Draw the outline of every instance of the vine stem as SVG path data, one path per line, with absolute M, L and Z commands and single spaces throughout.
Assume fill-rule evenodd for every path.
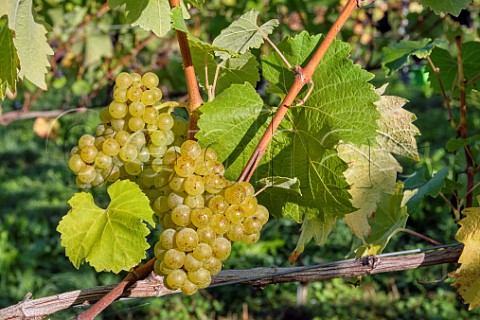
M 421 234 L 417 232 L 407 228 L 400 228 L 399 231 L 407 233 L 415 236 L 432 244 L 437 246 L 441 246 L 443 245 L 439 242 L 431 238 Z
M 189 97 L 188 106 L 188 110 L 191 114 L 203 104 L 203 101 L 200 94 L 199 88 L 194 69 L 190 50 L 186 33 L 177 29 L 176 32 L 184 67 L 184 71 L 186 79 L 187 89 Z M 170 8 L 180 7 L 180 0 L 169 0 Z M 192 121 L 190 121 L 191 125 L 192 127 Z M 193 124 L 196 126 L 196 123 Z
M 457 132 L 459 136 L 463 139 L 468 139 L 467 118 L 466 91 L 466 81 L 464 73 L 463 63 L 462 44 L 462 39 L 459 35 L 456 38 L 456 43 L 458 50 L 457 56 L 458 72 L 458 83 L 460 103 L 460 117 L 459 124 L 457 128 Z M 474 161 L 469 143 L 464 146 L 464 151 L 466 159 L 467 188 L 466 201 L 466 207 L 471 207 L 473 202 L 473 192 L 470 191 L 474 189 L 474 176 L 475 174 Z
M 275 132 L 299 93 L 304 86 L 311 81 L 314 72 L 337 35 L 345 23 L 354 11 L 359 5 L 358 0 L 348 0 L 348 1 L 341 13 L 310 60 L 304 68 L 300 67 L 296 68 L 297 74 L 292 85 L 273 118 L 241 174 L 238 181 L 249 181 L 253 174 L 260 160 L 272 139 Z
M 127 288 L 128 288 L 137 281 L 145 279 L 151 272 L 153 268 L 156 258 L 153 258 L 145 264 L 140 266 L 129 272 L 129 274 L 119 283 L 110 291 L 99 300 L 89 309 L 83 312 L 75 318 L 78 320 L 89 320 L 93 319 L 98 315 L 106 308 L 121 296 Z

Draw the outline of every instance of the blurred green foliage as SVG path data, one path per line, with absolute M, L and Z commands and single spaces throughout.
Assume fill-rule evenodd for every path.
M 86 265 L 76 270 L 65 256 L 56 228 L 60 219 L 68 210 L 67 200 L 76 192 L 73 176 L 66 165 L 70 150 L 82 133 L 92 131 L 97 121 L 97 109 L 108 102 L 112 76 L 106 77 L 107 70 L 119 72 L 123 68 L 140 72 L 153 69 L 161 78 L 161 84 L 167 96 L 178 97 L 186 93 L 180 57 L 174 48 L 174 39 L 153 39 L 134 56 L 127 57 L 135 47 L 150 36 L 143 31 L 126 27 L 124 15 L 114 10 L 93 21 L 90 27 L 79 31 L 80 36 L 69 43 L 58 63 L 48 77 L 49 89 L 32 105 L 31 110 L 68 110 L 84 104 L 92 109 L 88 113 L 68 114 L 60 117 L 61 128 L 56 139 L 44 140 L 32 131 L 34 120 L 16 121 L 0 129 L 0 308 L 15 304 L 31 291 L 35 298 L 67 291 L 114 283 L 124 276 L 96 272 Z M 191 297 L 176 295 L 160 298 L 134 299 L 114 303 L 98 319 L 238 319 L 246 312 L 254 319 L 472 319 L 480 316 L 480 310 L 468 312 L 445 277 L 455 266 L 439 266 L 363 278 L 360 287 L 354 287 L 341 278 L 306 285 L 294 283 L 271 285 L 264 288 L 236 285 L 207 289 Z M 404 160 L 404 179 L 423 166 L 433 173 L 446 166 L 460 169 L 464 161 L 460 156 L 445 151 L 445 143 L 456 136 L 455 130 L 449 127 L 442 99 L 432 94 L 424 68 L 426 62 L 416 61 L 388 79 L 381 68 L 381 48 L 392 41 L 408 37 L 415 39 L 440 37 L 452 42 L 455 35 L 462 34 L 466 40 L 478 38 L 479 26 L 478 9 L 473 8 L 458 18 L 440 17 L 417 6 L 417 2 L 379 1 L 376 5 L 357 11 L 339 36 L 353 45 L 352 59 L 375 74 L 374 85 L 390 82 L 387 93 L 402 96 L 412 101 L 406 107 L 419 117 L 415 123 L 422 132 L 419 142 L 422 161 L 416 165 Z M 216 0 L 209 2 L 200 15 L 193 11 L 190 27 L 202 38 L 211 40 L 238 15 L 251 8 L 259 10 L 262 21 L 277 17 L 282 24 L 272 38 L 276 43 L 284 36 L 306 30 L 312 33 L 326 33 L 338 14 L 338 1 L 271 0 L 266 3 L 252 0 Z M 225 269 L 240 269 L 258 267 L 288 266 L 288 256 L 295 248 L 300 226 L 290 220 L 271 220 L 265 228 L 260 243 L 250 246 L 235 244 L 232 255 L 225 264 Z M 96 13 L 103 2 L 91 0 L 37 0 L 35 9 L 40 17 L 51 26 L 50 41 L 60 47 L 86 17 Z M 410 216 L 407 227 L 443 243 L 453 243 L 457 227 L 449 209 L 441 197 L 424 201 Z M 325 246 L 308 245 L 298 262 L 304 265 L 340 260 L 349 255 L 356 240 L 341 220 Z M 83 39 L 96 32 L 108 37 L 112 43 L 111 59 L 107 53 L 91 58 L 88 65 L 83 64 L 86 54 Z M 17 98 L 0 103 L 4 113 L 20 109 L 36 89 L 27 82 L 19 84 Z M 426 247 L 430 245 L 407 234 L 397 234 L 387 247 L 387 252 Z M 85 308 L 75 308 L 52 315 L 50 319 L 65 319 L 81 312 Z M 476 108 L 469 117 L 470 128 L 480 128 L 480 117 Z M 95 189 L 99 205 L 106 201 L 105 190 Z M 308 292 L 303 302 L 297 294 L 304 286 Z

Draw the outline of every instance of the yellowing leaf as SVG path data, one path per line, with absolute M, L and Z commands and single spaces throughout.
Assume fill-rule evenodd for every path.
M 150 225 L 154 225 L 153 212 L 150 207 L 148 199 L 134 182 L 126 180 L 114 182 L 108 189 L 108 193 L 111 199 L 109 206 L 105 209 L 99 207 L 94 203 L 92 194 L 83 192 L 75 194 L 69 201 L 71 209 L 62 219 L 57 229 L 61 234 L 61 244 L 65 247 L 67 255 L 75 267 L 79 268 L 82 263 L 87 262 L 98 271 L 112 271 L 117 273 L 123 270 L 127 270 L 137 265 L 145 255 L 145 251 L 150 247 L 145 238 L 150 232 L 143 221 L 147 221 Z
M 18 1 L 0 0 L 0 17 L 7 13 L 8 16 L 9 28 L 15 32 L 14 44 L 17 50 L 20 65 L 19 78 L 26 78 L 42 89 L 46 89 L 45 75 L 50 64 L 48 59 L 48 55 L 53 55 L 53 51 L 48 44 L 46 36 L 47 31 L 43 25 L 35 21 L 32 12 L 32 0 Z
M 466 217 L 459 221 L 461 226 L 456 235 L 456 239 L 464 244 L 464 249 L 458 261 L 461 265 L 459 268 L 449 275 L 455 278 L 455 279 L 452 285 L 457 287 L 457 291 L 461 296 L 464 302 L 469 305 L 470 310 L 476 307 L 480 306 L 480 208 L 477 207 L 473 208 L 466 208 L 464 211 Z M 480 196 L 476 198 L 480 201 Z

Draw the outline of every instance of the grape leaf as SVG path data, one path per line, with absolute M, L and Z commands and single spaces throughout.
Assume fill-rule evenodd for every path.
M 113 53 L 113 47 L 111 39 L 108 34 L 104 34 L 95 30 L 90 30 L 86 33 L 85 44 L 85 58 L 83 62 L 84 66 L 88 66 L 94 63 L 101 61 L 102 58 L 111 57 Z
M 445 180 L 447 177 L 449 172 L 448 167 L 445 167 L 440 170 L 430 179 L 424 176 L 429 174 L 425 170 L 418 172 L 418 175 L 415 175 L 409 178 L 405 181 L 405 189 L 411 190 L 415 193 L 410 199 L 407 203 L 408 212 L 412 212 L 418 207 L 422 199 L 427 196 L 436 197 L 440 192 L 445 184 Z M 419 183 L 418 177 L 420 177 L 423 175 L 424 184 Z
M 14 34 L 8 27 L 7 17 L 5 16 L 0 19 L 0 52 L 3 52 L 0 56 L 0 99 L 4 99 L 7 89 L 11 91 L 11 92 L 15 92 L 16 86 L 17 74 L 17 70 L 19 67 L 19 61 L 16 49 L 13 42 L 13 38 Z
M 165 36 L 170 29 L 172 20 L 170 14 L 170 8 L 168 0 L 143 0 L 139 1 L 131 0 L 108 0 L 108 3 L 111 8 L 114 8 L 126 5 L 127 21 L 134 26 L 139 26 L 145 30 L 154 32 L 159 37 Z
M 469 305 L 469 311 L 474 308 L 480 306 L 480 224 L 480 208 L 477 207 L 464 209 L 465 217 L 459 221 L 460 227 L 456 235 L 456 240 L 463 243 L 464 247 L 461 255 L 458 261 L 461 265 L 459 268 L 448 275 L 455 278 L 452 285 L 457 287 L 457 291 L 461 296 L 464 302 Z M 480 203 L 480 196 L 476 198 Z
M 397 71 L 409 62 L 410 58 L 412 55 L 422 59 L 429 55 L 432 51 L 435 46 L 441 42 L 441 40 L 436 40 L 432 42 L 432 39 L 426 38 L 421 40 L 417 41 L 402 40 L 396 43 L 393 43 L 388 46 L 383 48 L 382 51 L 383 55 L 382 66 L 387 70 L 387 74 L 391 74 Z
M 337 148 L 340 157 L 349 165 L 344 174 L 348 182 L 351 186 L 350 191 L 353 206 L 359 209 L 354 212 L 347 214 L 344 219 L 356 236 L 364 242 L 366 237 L 370 237 L 372 230 L 368 220 L 377 207 L 377 203 L 384 197 L 395 193 L 396 187 L 397 174 L 403 170 L 392 154 L 402 155 L 418 161 L 418 154 L 415 136 L 419 134 L 418 129 L 411 123 L 416 119 L 415 115 L 401 108 L 408 101 L 402 98 L 393 96 L 381 96 L 381 100 L 375 103 L 381 115 L 379 122 L 376 139 L 368 145 L 357 146 L 350 144 L 340 143 Z M 382 94 L 387 86 L 378 89 L 377 93 Z
M 274 28 L 279 25 L 278 19 L 272 19 L 260 26 L 257 25 L 258 16 L 259 12 L 254 10 L 250 10 L 236 20 L 229 26 L 221 31 L 220 35 L 215 38 L 213 42 L 214 46 L 222 47 L 241 54 L 246 52 L 252 48 L 259 48 L 264 41 L 264 37 L 272 33 Z M 227 59 L 229 55 L 219 51 L 218 55 L 223 59 Z
M 234 84 L 217 96 L 213 101 L 205 103 L 200 109 L 202 115 L 198 122 L 199 131 L 195 136 L 203 147 L 212 147 L 217 151 L 219 161 L 223 162 L 227 169 L 225 175 L 228 179 L 236 180 L 257 144 L 262 134 L 268 125 L 267 120 L 271 113 L 263 107 L 263 101 L 253 87 L 248 82 L 242 85 L 238 84 Z
M 465 9 L 468 5 L 468 4 L 472 3 L 472 0 L 421 0 L 422 4 L 427 6 L 431 8 L 436 14 L 440 14 L 442 12 L 447 14 L 449 13 L 455 16 L 459 15 L 461 10 Z
M 43 25 L 36 22 L 33 15 L 32 0 L 16 1 L 0 0 L 0 17 L 8 14 L 8 26 L 14 33 L 14 37 L 13 42 L 16 48 L 20 65 L 18 77 L 27 79 L 40 88 L 46 90 L 47 86 L 45 80 L 45 75 L 50 64 L 48 58 L 48 56 L 54 53 L 47 41 L 46 35 L 47 31 Z
M 379 97 L 368 82 L 373 76 L 348 59 L 351 48 L 349 44 L 339 41 L 335 41 L 328 50 L 315 72 L 312 79 L 314 84 L 313 91 L 304 106 L 308 115 L 312 117 L 311 122 L 321 123 L 321 129 L 316 135 L 325 148 L 332 148 L 340 140 L 357 144 L 367 144 L 374 139 L 377 126 L 376 121 L 379 116 L 374 103 Z M 305 31 L 293 38 L 287 38 L 277 46 L 291 64 L 303 66 L 308 60 L 321 40 L 321 36 L 311 36 Z M 295 74 L 287 68 L 275 51 L 263 59 L 262 64 L 263 76 L 285 95 L 293 82 Z
M 257 183 L 264 188 L 281 188 L 295 193 L 301 196 L 302 194 L 300 188 L 300 183 L 298 179 L 296 178 L 281 177 L 277 176 L 271 176 L 273 177 L 269 177 L 258 180 Z
M 123 270 L 127 270 L 137 265 L 146 256 L 145 252 L 149 245 L 145 238 L 150 232 L 143 220 L 154 226 L 153 211 L 150 207 L 149 200 L 136 184 L 128 180 L 116 182 L 107 188 L 111 201 L 106 210 L 99 207 L 94 203 L 92 194 L 83 192 L 75 194 L 69 201 L 71 209 L 62 219 L 57 228 L 61 235 L 61 244 L 65 247 L 67 255 L 75 267 L 79 268 L 82 263 L 87 262 L 98 271 L 112 271 L 117 273 Z
M 457 85 L 458 79 L 458 63 L 456 57 L 452 57 L 448 51 L 441 48 L 437 47 L 433 49 L 430 57 L 434 64 L 439 70 L 439 75 L 447 94 Z M 477 74 L 480 73 L 480 55 L 477 53 L 480 52 L 480 42 L 467 42 L 462 45 L 462 54 L 464 73 L 466 80 L 470 79 Z M 432 87 L 436 93 L 442 93 L 439 82 L 430 65 L 427 65 L 426 70 L 429 74 L 429 77 Z M 472 86 L 471 85 L 467 86 L 467 93 L 471 91 Z
M 203 5 L 205 4 L 206 0 L 188 0 L 185 2 L 187 2 L 199 9 L 202 9 Z
M 464 147 L 465 146 L 469 144 L 471 144 L 480 140 L 480 136 L 479 134 L 468 137 L 467 139 L 457 138 L 452 138 L 447 141 L 446 145 L 446 149 L 448 152 L 452 152 Z
M 357 257 L 371 255 L 380 254 L 384 249 L 389 241 L 401 228 L 405 228 L 408 216 L 406 207 L 401 204 L 404 196 L 402 190 L 402 183 L 399 183 L 397 190 L 394 194 L 383 194 L 376 208 L 375 214 L 369 217 L 368 221 L 371 226 L 372 231 L 365 240 L 367 244 L 357 249 L 356 254 Z

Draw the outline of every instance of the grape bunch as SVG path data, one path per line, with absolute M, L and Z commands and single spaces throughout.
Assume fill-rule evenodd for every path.
M 212 148 L 203 148 L 194 140 L 187 140 L 178 148 L 173 148 L 164 155 L 164 164 L 174 167 L 168 181 L 169 192 L 157 198 L 153 204 L 163 229 L 154 248 L 154 253 L 157 258 L 154 268 L 156 273 L 165 277 L 164 283 L 171 289 L 180 289 L 184 294 L 192 295 L 200 288 L 205 288 L 211 284 L 211 276 L 221 271 L 223 262 L 230 254 L 232 242 L 241 241 L 251 244 L 258 241 L 262 227 L 268 221 L 269 215 L 268 210 L 257 202 L 252 184 L 245 182 L 233 183 L 223 178 L 224 167 L 217 159 L 217 155 Z
M 140 185 L 148 188 L 153 186 L 155 177 L 162 166 L 162 158 L 170 145 L 180 143 L 172 129 L 176 123 L 177 137 L 184 137 L 186 129 L 186 122 L 180 119 L 176 119 L 168 112 L 162 112 L 160 101 L 162 97 L 162 92 L 157 86 L 159 82 L 158 76 L 151 72 L 146 73 L 142 76 L 136 73 L 121 72 L 117 77 L 113 95 L 114 101 L 100 112 L 100 119 L 102 123 L 96 127 L 95 135 L 85 134 L 78 140 L 78 146 L 72 149 L 68 165 L 71 170 L 77 175 L 76 183 L 81 189 L 86 189 L 106 183 L 112 183 L 118 179 L 136 177 Z

